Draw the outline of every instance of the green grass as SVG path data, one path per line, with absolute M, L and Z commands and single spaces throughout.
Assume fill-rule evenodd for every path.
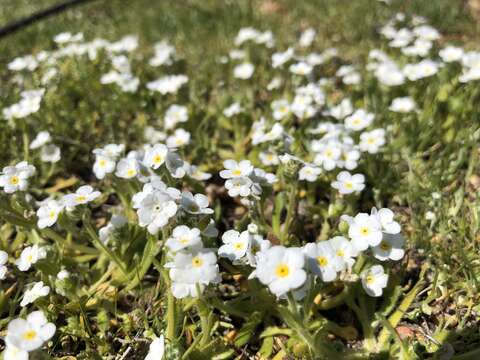
M 474 49 L 479 39 L 478 27 L 463 1 L 449 0 L 425 1 L 393 1 L 390 7 L 372 0 L 191 1 L 98 0 L 36 23 L 0 41 L 0 109 L 17 101 L 21 88 L 5 65 L 15 57 L 55 47 L 52 37 L 63 31 L 83 32 L 87 41 L 99 36 L 111 41 L 132 33 L 140 35 L 140 48 L 131 56 L 133 72 L 144 83 L 169 73 L 185 73 L 190 77 L 188 88 L 171 97 L 151 96 L 143 86 L 135 94 L 124 94 L 113 86 L 100 85 L 99 79 L 110 67 L 103 57 L 93 62 L 72 58 L 63 60 L 59 66 L 59 79 L 48 89 L 40 110 L 22 126 L 0 121 L 0 165 L 7 166 L 28 156 L 39 167 L 39 181 L 31 191 L 40 199 L 48 195 L 44 189 L 71 178 L 74 182 L 60 191 L 73 191 L 79 184 L 90 183 L 104 191 L 106 206 L 96 205 L 93 210 L 96 226 L 106 219 L 108 207 L 121 201 L 113 195 L 122 185 L 98 182 L 92 175 L 92 149 L 111 142 L 125 143 L 130 150 L 142 144 L 144 126 L 156 124 L 170 103 L 187 104 L 191 115 L 185 127 L 196 141 L 181 155 L 215 174 L 222 169 L 222 161 L 230 157 L 256 159 L 255 149 L 243 141 L 252 122 L 269 111 L 269 103 L 280 96 L 264 91 L 272 76 L 266 62 L 267 52 L 261 47 L 250 54 L 258 64 L 254 80 L 247 87 L 231 79 L 231 65 L 219 65 L 218 58 L 227 54 L 239 29 L 248 25 L 275 33 L 276 49 L 283 50 L 296 41 L 301 30 L 312 25 L 319 32 L 314 46 L 319 50 L 333 46 L 339 48 L 340 60 L 324 69 L 329 75 L 342 63 L 364 64 L 369 50 L 383 45 L 377 30 L 398 11 L 425 16 L 445 36 L 441 41 L 454 41 Z M 388 340 L 378 358 L 395 358 L 405 348 L 404 359 L 440 358 L 441 352 L 451 346 L 456 355 L 476 350 L 480 341 L 479 327 L 480 249 L 479 147 L 480 135 L 479 89 L 476 82 L 460 87 L 447 72 L 408 91 L 423 110 L 418 117 L 403 118 L 386 110 L 393 94 L 367 83 L 349 94 L 343 87 L 335 90 L 349 95 L 358 107 L 364 106 L 377 112 L 378 126 L 392 126 L 394 137 L 381 158 L 369 158 L 362 168 L 369 190 L 350 203 L 331 195 L 328 183 L 312 187 L 298 184 L 312 217 L 294 219 L 288 239 L 292 244 L 338 234 L 338 217 L 344 212 L 368 211 L 371 206 L 387 206 L 399 214 L 407 242 L 407 256 L 392 274 L 393 284 L 383 302 L 367 303 L 366 315 Z M 57 337 L 46 353 L 55 358 L 71 355 L 81 359 L 120 359 L 115 355 L 127 354 L 125 359 L 143 359 L 148 347 L 148 336 L 174 326 L 177 335 L 169 348 L 171 359 L 190 348 L 188 359 L 210 359 L 214 355 L 240 359 L 271 346 L 271 358 L 280 359 L 283 351 L 296 358 L 308 358 L 301 318 L 279 316 L 271 307 L 272 297 L 267 292 L 249 288 L 248 296 L 238 296 L 244 280 L 237 280 L 228 264 L 221 263 L 226 284 L 222 292 L 195 303 L 186 301 L 173 303 L 167 297 L 168 278 L 160 265 L 166 258 L 160 253 L 141 279 L 123 277 L 111 257 L 90 240 L 82 227 L 77 232 L 66 230 L 59 235 L 63 242 L 49 234 L 3 220 L 0 224 L 0 247 L 18 258 L 23 246 L 41 240 L 54 248 L 53 270 L 44 264 L 35 280 L 49 281 L 61 263 L 76 272 L 74 290 L 65 298 L 55 293 L 37 304 L 57 323 Z M 314 325 L 321 335 L 335 334 L 334 346 L 359 349 L 366 331 L 345 304 L 330 311 L 311 310 L 319 317 Z M 221 231 L 246 225 L 253 215 L 241 216 L 242 206 L 221 194 L 222 182 L 215 176 L 209 189 Z M 50 170 L 32 154 L 24 154 L 25 134 L 31 140 L 39 130 L 49 130 L 62 151 L 62 160 Z M 4 331 L 9 320 L 19 314 L 18 300 L 30 278 L 22 272 L 17 279 L 11 277 L 0 284 L 0 328 Z M 138 227 L 127 234 L 128 241 L 113 249 L 128 265 L 128 270 L 137 271 L 149 249 L 144 245 L 148 240 Z M 56 2 L 3 0 L 0 6 L 0 24 L 5 24 Z M 147 66 L 153 43 L 167 38 L 176 47 L 180 60 L 167 69 Z M 250 111 L 233 124 L 222 118 L 220 111 L 236 99 L 246 104 Z M 407 328 L 414 334 L 402 341 L 388 333 L 388 326 L 370 310 L 376 306 L 376 313 L 389 318 L 394 328 Z M 289 187 L 281 184 L 264 208 L 289 203 L 286 193 Z M 38 78 L 25 76 L 25 88 L 38 87 Z M 295 145 L 302 150 L 302 135 L 296 134 Z M 424 217 L 429 210 L 437 216 L 433 222 Z M 204 193 L 203 184 L 189 184 Z M 358 350 L 358 358 L 366 358 L 366 353 Z M 419 291 L 408 293 L 417 282 Z M 356 337 L 344 336 L 352 330 Z M 0 201 L 9 202 L 3 194 Z

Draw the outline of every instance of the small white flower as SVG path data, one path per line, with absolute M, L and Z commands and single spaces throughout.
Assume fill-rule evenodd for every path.
M 165 244 L 169 249 L 170 251 L 175 252 L 188 248 L 200 248 L 203 246 L 200 235 L 200 230 L 196 228 L 190 228 L 184 225 L 179 225 L 173 229 L 172 236 L 167 240 Z
M 252 187 L 253 183 L 252 180 L 247 177 L 234 177 L 229 179 L 225 183 L 225 187 L 228 191 L 229 196 L 234 197 L 239 195 L 243 197 L 246 197 L 250 195 L 252 191 Z
M 170 279 L 172 280 L 172 293 L 177 298 L 183 298 L 188 296 L 197 297 L 197 284 L 200 288 L 200 291 L 203 291 L 204 287 L 211 283 L 218 283 L 221 279 L 215 253 L 208 249 L 196 249 L 190 252 L 177 252 L 172 262 L 165 264 L 165 267 L 170 269 L 169 272 Z
M 242 112 L 243 110 L 243 109 L 240 104 L 241 103 L 235 102 L 223 110 L 223 115 L 224 115 L 229 118 Z
M 149 90 L 159 92 L 163 95 L 170 93 L 177 93 L 181 86 L 188 82 L 188 77 L 184 75 L 169 75 L 151 82 L 147 83 L 146 86 Z
M 3 360 L 28 360 L 29 358 L 28 352 L 24 350 L 18 348 L 11 344 L 6 340 L 6 345 L 5 349 L 3 353 Z
M 354 258 L 357 254 L 357 252 L 350 241 L 344 237 L 340 236 L 336 236 L 329 240 L 330 244 L 335 252 L 336 257 L 339 261 L 338 264 L 337 271 L 341 271 L 351 267 L 355 262 Z
M 312 73 L 313 67 L 307 63 L 302 61 L 295 64 L 292 64 L 289 68 L 290 72 L 297 75 L 306 76 Z
M 374 114 L 370 113 L 367 113 L 364 109 L 360 109 L 355 111 L 352 115 L 348 116 L 345 120 L 345 126 L 346 128 L 351 130 L 358 131 L 363 129 L 367 127 L 373 122 L 374 118 Z
M 21 350 L 30 352 L 39 348 L 54 335 L 56 328 L 53 323 L 49 323 L 42 311 L 34 311 L 28 315 L 26 319 L 17 318 L 9 322 L 7 330 L 6 341 L 10 344 Z
M 306 282 L 306 273 L 303 268 L 305 264 L 305 259 L 301 249 L 292 247 L 288 248 L 281 246 L 274 246 L 261 253 L 257 260 L 256 277 L 265 285 L 267 285 L 272 293 L 279 297 L 292 290 L 300 288 Z
M 20 306 L 24 307 L 32 303 L 37 299 L 48 295 L 50 291 L 50 287 L 44 285 L 43 281 L 41 281 L 33 284 L 34 285 L 30 289 L 25 291 L 23 298 L 20 304 Z
M 274 53 L 272 56 L 272 66 L 273 68 L 277 68 L 283 65 L 292 59 L 294 54 L 294 50 L 293 48 L 289 48 L 285 51 L 280 53 Z
M 8 270 L 5 264 L 7 263 L 8 259 L 8 253 L 2 250 L 0 250 L 0 280 L 1 280 L 5 279 L 7 271 Z
M 6 193 L 13 193 L 17 191 L 23 191 L 27 189 L 28 185 L 28 180 L 36 171 L 34 166 L 30 165 L 25 161 L 23 161 L 14 166 L 10 166 L 4 167 L 1 173 L 0 178 L 0 187 L 2 187 Z
M 259 154 L 259 158 L 262 163 L 266 166 L 277 165 L 279 164 L 279 159 L 276 153 L 268 151 L 269 152 L 260 152 Z
M 318 179 L 318 175 L 320 175 L 322 171 L 319 167 L 317 167 L 309 165 L 304 165 L 300 170 L 298 176 L 299 174 L 299 180 L 305 180 L 309 182 L 314 182 Z
M 383 238 L 379 245 L 372 249 L 374 255 L 377 259 L 381 261 L 392 260 L 397 261 L 403 258 L 405 252 L 403 248 L 405 242 L 401 234 L 392 234 L 384 233 Z
M 222 178 L 227 179 L 238 177 L 244 177 L 249 176 L 252 172 L 254 168 L 249 160 L 243 160 L 237 163 L 235 160 L 224 160 L 223 164 L 226 170 L 219 171 Z
M 273 118 L 276 120 L 280 120 L 284 118 L 289 115 L 291 111 L 289 102 L 288 101 L 284 99 L 279 99 L 281 100 L 272 101 L 271 106 L 273 113 Z
M 265 240 L 261 235 L 250 233 L 250 240 L 246 255 L 247 261 L 248 264 L 253 267 L 256 267 L 258 261 L 258 257 L 268 249 L 272 246 L 271 242 L 269 240 Z M 250 224 L 249 227 L 252 225 L 254 224 Z
M 145 196 L 139 203 L 137 212 L 139 220 L 139 226 L 146 227 L 150 234 L 156 234 L 163 227 L 168 224 L 169 220 L 176 214 L 178 207 L 174 200 L 167 192 L 161 191 L 153 191 Z
M 303 31 L 300 37 L 299 41 L 299 45 L 302 47 L 308 47 L 313 43 L 316 33 L 315 29 L 311 28 L 307 28 L 307 29 Z
M 229 230 L 222 235 L 222 240 L 224 244 L 219 248 L 218 252 L 219 256 L 228 258 L 229 260 L 234 261 L 241 259 L 245 256 L 250 243 L 250 235 L 248 231 L 244 231 L 241 233 L 235 230 Z
M 164 125 L 165 129 L 172 129 L 179 123 L 188 121 L 188 112 L 187 107 L 178 105 L 176 104 L 172 104 L 167 110 L 165 114 L 164 121 Z
M 207 196 L 200 194 L 196 194 L 194 195 L 190 192 L 183 192 L 182 195 L 180 204 L 185 211 L 191 214 L 211 214 L 215 211 L 209 208 L 209 204 Z
M 362 285 L 367 294 L 374 297 L 378 297 L 382 295 L 383 290 L 387 285 L 388 279 L 388 275 L 384 271 L 383 267 L 380 265 L 375 265 L 370 268 L 362 272 L 361 276 Z
M 46 249 L 35 244 L 33 246 L 25 248 L 22 252 L 20 258 L 15 261 L 15 263 L 20 271 L 28 271 L 33 263 L 34 264 L 39 260 L 46 258 Z
M 133 158 L 124 158 L 119 161 L 117 165 L 115 175 L 118 177 L 126 179 L 130 179 L 136 177 L 140 171 L 140 165 L 137 159 L 132 157 Z
M 47 131 L 40 131 L 35 138 L 30 144 L 29 148 L 33 150 L 41 147 L 51 141 L 51 136 L 49 132 Z
M 250 79 L 253 74 L 255 69 L 253 64 L 249 63 L 244 63 L 237 65 L 234 69 L 234 77 L 240 79 Z
M 336 256 L 336 252 L 329 241 L 323 241 L 318 243 L 309 243 L 304 246 L 303 250 L 307 258 L 308 267 L 312 272 L 320 277 L 322 281 L 327 282 L 335 280 L 337 273 L 343 266 L 343 260 Z
M 352 241 L 352 243 L 356 250 L 362 251 L 367 249 L 370 246 L 376 246 L 380 244 L 382 237 L 381 225 L 377 217 L 364 213 L 360 213 L 355 216 L 351 221 L 348 234 Z
M 64 195 L 62 199 L 65 205 L 69 208 L 74 208 L 75 206 L 85 204 L 94 200 L 102 194 L 98 191 L 95 191 L 91 186 L 87 185 L 83 185 L 77 189 L 75 193 L 71 194 Z
M 49 200 L 41 206 L 37 211 L 38 222 L 37 223 L 39 228 L 42 229 L 53 226 L 56 222 L 60 213 L 64 208 L 64 204 L 58 201 L 53 200 Z
M 189 144 L 191 135 L 190 134 L 190 133 L 181 128 L 177 129 L 176 129 L 173 135 L 167 138 L 167 142 L 166 143 L 168 147 L 172 148 L 176 148 L 184 146 L 188 144 Z
M 462 48 L 452 46 L 448 46 L 439 51 L 439 55 L 442 59 L 443 61 L 447 63 L 459 61 L 461 60 L 464 54 L 464 52 Z
M 162 334 L 160 337 L 156 337 L 152 342 L 149 347 L 149 351 L 147 355 L 144 360 L 162 360 L 164 354 L 165 348 L 165 344 L 164 337 Z
M 378 210 L 374 207 L 371 211 L 371 216 L 375 216 L 380 223 L 382 227 L 382 231 L 386 233 L 392 234 L 396 234 L 400 233 L 401 229 L 400 224 L 394 220 L 394 212 L 387 208 L 382 208 Z
M 42 147 L 40 157 L 41 161 L 46 162 L 54 163 L 58 162 L 61 158 L 61 151 L 59 147 L 53 144 L 49 144 Z
M 200 170 L 199 167 L 192 165 L 191 164 L 188 168 L 188 175 L 195 179 L 199 181 L 202 181 L 207 180 L 211 178 L 212 174 L 205 172 Z
M 168 152 L 168 147 L 163 144 L 156 144 L 147 150 L 144 157 L 143 162 L 145 166 L 155 169 L 157 169 L 166 161 Z
M 359 146 L 361 150 L 368 153 L 373 154 L 377 153 L 381 147 L 385 144 L 385 129 L 375 129 L 369 132 L 363 132 L 360 136 L 360 142 Z
M 98 179 L 102 179 L 108 174 L 113 172 L 116 164 L 115 159 L 109 156 L 105 155 L 103 151 L 99 152 L 97 152 L 94 165 L 93 167 L 93 171 L 95 175 Z M 96 150 L 100 150 L 102 149 L 97 149 L 93 151 L 96 152 Z
M 349 194 L 362 191 L 365 187 L 365 178 L 363 174 L 356 174 L 352 175 L 347 171 L 341 171 L 337 176 L 336 181 L 332 182 L 332 187 L 338 190 L 342 194 Z
M 401 113 L 407 113 L 412 111 L 415 109 L 416 105 L 414 101 L 411 97 L 398 97 L 400 98 L 395 98 L 389 108 L 390 111 Z

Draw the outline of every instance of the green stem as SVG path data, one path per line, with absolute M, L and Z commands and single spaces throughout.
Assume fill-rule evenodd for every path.
M 168 340 L 173 341 L 175 337 L 176 328 L 175 327 L 176 322 L 175 321 L 175 299 L 172 293 L 171 289 L 170 288 L 167 292 L 167 326 L 166 337 Z
M 286 244 L 288 239 L 290 227 L 293 219 L 294 214 L 296 207 L 296 187 L 293 185 L 291 185 L 289 193 L 288 204 L 286 219 L 284 225 L 283 230 L 281 234 L 281 242 L 282 244 Z

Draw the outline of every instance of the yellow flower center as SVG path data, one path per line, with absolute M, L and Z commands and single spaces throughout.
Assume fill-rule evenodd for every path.
M 375 143 L 375 139 L 371 138 L 370 137 L 367 141 L 368 144 L 374 144 Z
M 49 217 L 50 219 L 54 219 L 56 215 L 56 212 L 53 210 L 49 212 Z
M 242 250 L 244 246 L 243 245 L 241 242 L 238 242 L 234 244 L 234 248 L 237 250 Z
M 383 240 L 380 244 L 380 248 L 385 251 L 389 251 L 391 249 L 391 245 L 388 243 L 384 241 Z
M 86 196 L 82 195 L 80 195 L 76 196 L 76 202 L 80 202 L 78 203 L 86 201 Z
M 34 330 L 29 330 L 25 332 L 24 332 L 22 336 L 23 339 L 29 341 L 30 341 L 36 338 L 37 334 Z
M 153 161 L 155 164 L 159 164 L 163 162 L 164 159 L 162 155 L 160 154 L 158 154 L 154 156 Z
M 372 285 L 370 284 L 374 283 L 375 279 L 376 278 L 372 275 L 368 275 L 365 280 L 367 284 Z
M 232 171 L 232 174 L 235 176 L 240 176 L 242 172 L 240 171 L 242 170 L 236 169 Z
M 345 187 L 348 189 L 352 189 L 353 187 L 353 183 L 349 181 L 347 182 L 345 182 Z
M 102 158 L 99 162 L 99 166 L 102 168 L 106 166 L 106 161 L 103 159 Z
M 193 267 L 197 267 L 197 268 L 202 266 L 203 262 L 203 260 L 199 257 L 197 256 L 192 259 L 192 263 Z
M 324 267 L 328 265 L 328 259 L 324 256 L 319 256 L 318 258 L 317 256 L 317 261 L 320 267 Z
M 16 185 L 18 184 L 20 180 L 18 176 L 15 175 L 11 177 L 9 182 L 10 182 L 11 185 Z
M 277 277 L 283 278 L 288 276 L 290 271 L 288 265 L 284 264 L 278 264 L 275 270 L 275 275 L 276 273 Z
M 183 238 L 182 238 L 178 241 L 183 245 L 185 245 L 189 243 L 189 239 L 185 237 Z
M 370 229 L 367 227 L 361 227 L 360 230 L 360 234 L 364 236 L 368 236 L 370 233 Z
M 359 125 L 361 121 L 360 120 L 359 118 L 354 118 L 352 121 L 353 124 L 355 125 Z
M 333 151 L 329 149 L 327 151 L 326 149 L 325 155 L 327 158 L 331 158 L 333 155 Z
M 27 260 L 30 262 L 32 262 L 33 258 L 33 257 L 31 254 L 27 256 Z
M 136 170 L 134 169 L 130 169 L 128 170 L 127 171 L 127 176 L 132 177 L 136 175 Z
M 340 257 L 344 257 L 345 255 L 344 251 L 342 250 L 338 250 L 336 253 L 337 256 Z

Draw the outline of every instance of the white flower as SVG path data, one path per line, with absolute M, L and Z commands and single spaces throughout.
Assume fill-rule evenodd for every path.
M 325 170 L 329 171 L 334 169 L 338 164 L 340 160 L 341 152 L 341 148 L 339 143 L 335 141 L 331 141 L 331 142 L 320 144 L 317 148 L 313 149 L 318 154 L 315 156 L 314 163 L 317 165 L 322 165 Z
M 39 348 L 54 335 L 56 328 L 53 323 L 49 323 L 42 311 L 34 311 L 28 315 L 26 319 L 17 318 L 9 322 L 7 330 L 6 341 L 17 348 L 29 352 Z
M 177 93 L 181 86 L 188 82 L 188 77 L 184 75 L 170 75 L 156 80 L 148 83 L 146 85 L 149 90 L 159 92 L 164 95 L 170 93 Z
M 356 148 L 352 148 L 352 147 L 347 146 L 343 148 L 342 147 L 342 151 L 339 163 L 339 166 L 351 170 L 355 169 L 358 165 L 358 161 L 360 158 L 360 153 Z
M 362 272 L 361 276 L 362 285 L 367 294 L 374 297 L 378 297 L 382 295 L 383 290 L 387 285 L 388 279 L 388 275 L 384 271 L 383 267 L 380 265 L 375 265 L 370 268 Z
M 112 235 L 116 229 L 120 229 L 128 223 L 127 217 L 126 219 L 123 215 L 114 214 L 107 225 L 99 229 L 99 236 L 100 240 L 104 243 L 106 243 Z
M 116 163 L 114 158 L 106 155 L 101 149 L 97 149 L 93 152 L 97 154 L 96 155 L 95 162 L 93 167 L 93 171 L 95 175 L 98 179 L 102 179 L 108 174 L 113 172 L 115 168 Z M 97 152 L 96 150 L 101 150 Z
M 190 192 L 184 191 L 182 194 L 180 203 L 182 208 L 188 213 L 193 214 L 211 214 L 215 211 L 209 208 L 209 202 L 207 196 L 200 194 L 196 194 L 194 195 Z
M 339 120 L 343 119 L 347 116 L 353 112 L 352 102 L 348 99 L 343 99 L 340 103 L 333 107 L 328 111 L 328 114 Z
M 165 244 L 169 249 L 170 251 L 175 252 L 188 248 L 199 248 L 203 247 L 200 235 L 200 230 L 196 228 L 190 228 L 184 225 L 179 225 L 173 229 L 172 236 L 168 238 Z
M 188 112 L 187 107 L 178 105 L 176 104 L 172 104 L 167 110 L 165 114 L 164 121 L 164 125 L 165 129 L 171 129 L 175 127 L 178 123 L 188 121 Z
M 18 348 L 11 344 L 6 340 L 5 339 L 6 344 L 5 351 L 4 349 L 3 356 L 3 360 L 28 360 L 29 358 L 28 352 L 24 350 Z
M 139 220 L 139 226 L 146 227 L 150 234 L 156 234 L 160 228 L 164 227 L 176 213 L 178 207 L 173 198 L 166 192 L 157 190 L 146 195 L 139 203 L 137 212 Z
M 46 258 L 46 249 L 35 244 L 33 246 L 25 248 L 22 252 L 20 258 L 15 261 L 15 263 L 20 271 L 28 271 L 33 263 L 34 264 L 39 260 Z
M 223 115 L 224 115 L 229 118 L 242 112 L 243 110 L 243 109 L 240 104 L 241 103 L 235 102 L 223 110 Z
M 172 280 L 172 293 L 177 298 L 184 298 L 188 296 L 194 297 L 198 295 L 197 290 L 197 284 L 200 288 L 200 291 L 203 291 L 204 287 L 211 283 L 218 283 L 221 279 L 215 253 L 208 249 L 196 249 L 190 252 L 177 252 L 172 262 L 165 264 L 165 267 L 170 269 L 169 272 L 170 279 Z
M 401 97 L 393 99 L 392 103 L 389 108 L 391 111 L 401 113 L 407 113 L 412 111 L 415 109 L 416 105 L 414 101 L 411 97 Z
M 355 249 L 361 251 L 366 250 L 370 246 L 377 246 L 381 241 L 383 236 L 381 229 L 381 224 L 376 216 L 374 216 L 364 213 L 360 213 L 350 220 L 349 229 L 348 233 L 353 245 Z
M 259 156 L 260 161 L 266 166 L 274 165 L 278 165 L 279 163 L 279 159 L 276 153 L 272 152 L 268 151 L 270 152 L 260 152 L 258 156 Z
M 305 62 L 299 62 L 295 64 L 292 64 L 289 68 L 290 72 L 297 75 L 306 76 L 310 74 L 312 72 L 313 68 L 312 66 Z
M 343 259 L 336 256 L 336 252 L 329 241 L 323 241 L 318 243 L 310 243 L 305 245 L 303 249 L 305 256 L 306 254 L 308 268 L 315 274 L 320 277 L 322 281 L 327 282 L 335 280 L 338 271 L 343 268 Z
M 254 168 L 249 160 L 243 160 L 237 163 L 235 160 L 224 160 L 223 164 L 226 170 L 219 171 L 222 178 L 227 179 L 238 177 L 244 177 L 249 176 L 252 172 Z
M 254 40 L 256 38 L 260 35 L 259 31 L 251 27 L 246 27 L 248 28 L 244 28 L 240 29 L 234 41 L 234 45 L 238 46 L 245 42 L 250 40 Z
M 91 186 L 87 185 L 82 185 L 84 186 L 79 187 L 76 192 L 72 194 L 68 194 L 63 196 L 63 201 L 65 205 L 69 208 L 74 208 L 75 206 L 85 204 L 94 200 L 102 194 L 99 191 L 95 191 Z
M 405 252 L 403 248 L 405 242 L 403 237 L 399 234 L 392 234 L 384 233 L 383 238 L 379 245 L 372 249 L 374 255 L 378 260 L 383 261 L 390 259 L 396 261 L 397 261 L 403 258 Z
M 443 61 L 447 63 L 459 61 L 461 60 L 464 54 L 464 52 L 462 48 L 452 46 L 448 46 L 439 51 L 439 55 L 442 59 Z
M 375 129 L 368 132 L 363 132 L 360 136 L 360 142 L 359 146 L 362 151 L 367 152 L 373 154 L 377 153 L 381 147 L 385 144 L 385 129 Z
M 345 120 L 345 126 L 346 128 L 351 130 L 358 131 L 363 129 L 367 127 L 373 122 L 374 118 L 374 114 L 370 113 L 367 113 L 364 109 L 360 109 L 355 111 L 352 115 L 348 116 Z
M 340 236 L 336 236 L 329 240 L 330 244 L 335 252 L 335 255 L 339 261 L 338 263 L 337 271 L 341 271 L 351 267 L 355 262 L 354 258 L 357 254 L 357 252 L 350 241 L 344 237 Z
M 37 299 L 48 295 L 50 291 L 50 287 L 44 285 L 43 281 L 33 283 L 33 287 L 28 290 L 25 291 L 23 298 L 20 304 L 20 306 L 24 307 L 32 303 Z
M 247 177 L 235 177 L 228 179 L 225 183 L 225 187 L 228 191 L 229 196 L 234 197 L 239 195 L 243 197 L 248 197 L 251 193 L 251 188 L 253 184 L 252 180 Z
M 163 144 L 156 144 L 152 147 L 147 149 L 144 156 L 143 162 L 145 166 L 155 169 L 157 169 L 166 161 L 168 152 L 168 147 Z
M 205 172 L 200 170 L 200 168 L 194 165 L 190 165 L 187 172 L 189 176 L 199 181 L 202 181 L 207 180 L 211 178 L 212 174 Z
M 249 63 L 244 63 L 237 65 L 234 69 L 234 77 L 240 79 L 250 79 L 253 74 L 255 68 L 254 68 L 253 64 Z
M 155 52 L 154 57 L 149 60 L 149 65 L 154 66 L 168 65 L 172 63 L 172 59 L 175 55 L 175 49 L 169 42 L 164 40 L 155 44 L 154 49 Z
M 161 360 L 163 357 L 165 349 L 165 344 L 164 337 L 162 334 L 160 337 L 156 337 L 152 342 L 149 347 L 149 351 L 147 355 L 144 360 Z
M 181 128 L 177 129 L 176 129 L 173 135 L 167 138 L 167 142 L 166 143 L 168 147 L 173 148 L 181 147 L 186 145 L 189 144 L 191 135 L 190 134 L 190 133 Z
M 407 78 L 412 81 L 416 81 L 416 80 L 431 76 L 437 73 L 439 69 L 439 64 L 429 59 L 426 59 L 416 64 L 406 64 L 403 70 L 404 73 Z
M 0 280 L 1 280 L 5 279 L 7 271 L 7 268 L 5 264 L 7 263 L 8 259 L 8 253 L 2 250 L 0 250 Z
M 51 141 L 51 136 L 49 132 L 47 131 L 40 131 L 35 138 L 30 144 L 29 148 L 33 150 L 41 147 Z
M 306 273 L 303 268 L 305 264 L 305 259 L 301 249 L 292 247 L 288 248 L 281 246 L 274 246 L 261 253 L 257 260 L 256 277 L 265 285 L 267 285 L 272 293 L 279 297 L 292 290 L 300 288 L 306 282 Z
M 281 66 L 293 58 L 294 52 L 293 48 L 288 48 L 285 52 L 279 53 L 274 53 L 272 56 L 272 68 L 276 68 Z
M 246 255 L 247 261 L 248 264 L 253 267 L 257 267 L 256 266 L 258 262 L 258 257 L 268 249 L 270 248 L 272 244 L 269 240 L 265 240 L 261 235 L 251 233 L 250 236 L 250 240 Z M 249 228 L 249 233 L 250 231 L 250 225 L 254 225 L 250 223 Z
M 318 175 L 322 172 L 320 168 L 315 166 L 308 165 L 304 165 L 300 170 L 298 176 L 299 174 L 299 180 L 305 180 L 309 182 L 314 182 L 318 179 Z
M 14 166 L 10 166 L 4 167 L 1 173 L 0 178 L 0 187 L 2 187 L 6 193 L 13 193 L 19 190 L 22 191 L 26 190 L 28 186 L 28 180 L 36 171 L 34 165 L 30 165 L 25 161 L 23 161 Z
M 49 144 L 47 145 L 42 147 L 40 157 L 41 161 L 46 162 L 56 163 L 57 162 L 61 159 L 61 151 L 59 147 L 53 144 Z
M 273 118 L 276 120 L 280 120 L 289 115 L 291 111 L 289 102 L 285 99 L 281 99 L 279 100 L 274 101 L 271 103 L 271 107 L 273 112 Z
M 312 43 L 314 40 L 316 33 L 316 31 L 312 28 L 307 28 L 307 29 L 303 31 L 300 37 L 299 41 L 299 45 L 302 47 L 309 47 Z
M 126 179 L 130 179 L 136 177 L 140 171 L 140 165 L 137 159 L 135 158 L 122 158 L 118 163 L 116 169 L 115 175 L 118 177 Z
M 49 200 L 45 203 L 37 210 L 37 214 L 38 220 L 37 224 L 40 229 L 43 229 L 47 227 L 53 226 L 56 222 L 60 213 L 64 208 L 64 204 L 61 202 L 53 200 Z
M 222 240 L 224 244 L 219 249 L 217 254 L 221 257 L 225 257 L 232 261 L 238 260 L 245 256 L 250 243 L 250 234 L 248 231 L 244 231 L 241 233 L 235 230 L 227 230 L 222 236 Z
M 352 175 L 347 171 L 341 171 L 337 176 L 336 181 L 332 182 L 332 187 L 338 190 L 342 194 L 349 194 L 362 191 L 365 187 L 365 179 L 364 175 L 360 174 L 356 174 Z
M 375 216 L 380 223 L 382 227 L 382 231 L 386 233 L 392 234 L 396 234 L 400 233 L 401 229 L 400 224 L 394 220 L 394 212 L 387 208 L 381 208 L 378 212 L 376 208 L 372 208 L 371 212 L 371 216 Z

